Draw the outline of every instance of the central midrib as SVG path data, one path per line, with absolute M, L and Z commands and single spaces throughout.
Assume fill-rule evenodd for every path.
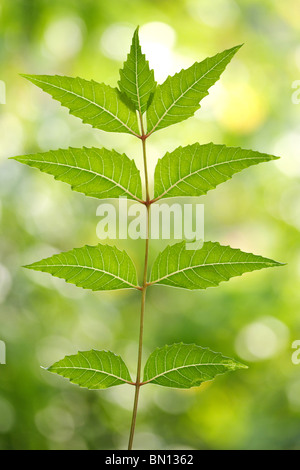
M 169 273 L 162 277 L 154 281 L 150 282 L 150 284 L 154 284 L 159 282 L 162 280 L 184 271 L 204 267 L 211 266 L 226 265 L 247 264 L 267 264 L 267 262 L 261 261 L 241 261 L 239 262 L 235 261 L 237 262 L 233 262 L 213 263 L 203 264 L 191 266 L 189 266 L 185 268 L 180 269 L 171 273 Z
M 120 380 L 126 383 L 128 383 L 130 384 L 131 382 L 108 372 L 91 368 L 87 367 L 68 366 L 64 366 L 66 367 L 55 367 L 55 370 L 69 369 L 76 370 L 82 370 L 94 372 L 104 374 Z
M 222 366 L 226 367 L 227 364 L 221 363 L 198 363 L 194 364 L 191 364 L 175 367 L 166 371 L 163 372 L 149 379 L 144 382 L 145 383 L 152 381 L 160 377 L 170 373 L 177 370 L 191 367 L 208 366 Z
M 127 281 L 112 273 L 108 272 L 107 271 L 92 267 L 80 265 L 73 265 L 69 264 L 65 265 L 63 264 L 55 265 L 57 264 L 52 264 L 50 265 L 36 265 L 31 269 L 42 268 L 61 267 L 61 268 L 65 267 L 78 268 L 86 269 L 96 271 L 107 274 L 114 278 L 118 279 L 123 282 L 134 288 L 138 287 L 134 285 L 128 281 Z
M 195 174 L 200 173 L 205 170 L 213 168 L 217 166 L 220 166 L 236 162 L 239 162 L 251 160 L 257 160 L 257 159 L 261 160 L 265 159 L 263 157 L 259 158 L 260 157 L 248 157 L 246 158 L 229 160 L 222 162 L 216 163 L 196 170 L 181 178 L 173 184 L 159 196 L 157 196 L 157 199 L 161 199 L 164 195 L 168 193 L 175 187 L 180 183 L 187 179 Z

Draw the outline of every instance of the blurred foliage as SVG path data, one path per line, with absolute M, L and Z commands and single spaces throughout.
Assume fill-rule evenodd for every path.
M 109 349 L 123 356 L 134 374 L 137 351 L 138 323 L 140 295 L 136 292 L 91 294 L 40 273 L 25 272 L 20 266 L 58 252 L 88 243 L 96 245 L 97 201 L 72 192 L 66 185 L 56 182 L 50 177 L 7 160 L 9 156 L 69 146 L 104 146 L 128 153 L 142 169 L 139 143 L 130 136 L 107 134 L 83 125 L 49 97 L 20 77 L 19 73 L 58 73 L 116 84 L 120 67 L 129 48 L 132 33 L 137 24 L 141 24 L 141 42 L 159 81 L 198 60 L 240 43 L 246 43 L 192 119 L 159 132 L 149 140 L 150 168 L 168 150 L 197 141 L 237 145 L 283 156 L 278 162 L 260 165 L 236 176 L 204 198 L 206 217 L 206 238 L 289 263 L 284 268 L 253 273 L 223 284 L 218 288 L 193 293 L 161 287 L 149 289 L 145 330 L 145 358 L 155 347 L 182 340 L 208 347 L 247 362 L 250 368 L 189 391 L 166 390 L 155 385 L 142 389 L 135 447 L 151 449 L 300 449 L 300 367 L 291 364 L 292 342 L 300 337 L 300 162 L 299 105 L 292 104 L 293 82 L 300 78 L 300 13 L 298 1 L 244 0 L 111 0 L 107 2 L 59 0 L 2 0 L 0 7 L 0 79 L 6 83 L 6 105 L 0 105 L 0 337 L 7 344 L 7 366 L 0 366 L 0 449 L 99 449 L 126 448 L 134 390 L 124 386 L 98 393 L 82 390 L 40 369 L 80 349 Z M 143 250 L 142 242 L 118 241 L 118 245 L 128 247 L 140 270 Z M 153 242 L 152 258 L 160 246 Z

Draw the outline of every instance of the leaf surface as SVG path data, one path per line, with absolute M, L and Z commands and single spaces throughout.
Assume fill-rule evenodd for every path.
M 158 161 L 155 171 L 154 184 L 155 199 L 181 196 L 200 196 L 205 194 L 210 190 L 229 179 L 236 173 L 241 171 L 246 168 L 259 163 L 277 159 L 278 157 L 250 150 L 246 150 L 239 148 L 228 147 L 211 143 L 203 145 L 198 143 L 184 147 L 180 147 L 168 154 Z
M 12 158 L 24 164 L 37 168 L 41 171 L 52 175 L 58 180 L 70 184 L 73 190 L 83 193 L 88 196 L 99 198 L 117 198 L 125 195 L 128 199 L 142 200 L 142 186 L 140 174 L 133 160 L 131 160 L 124 154 L 120 154 L 113 150 L 90 148 L 84 148 L 80 149 L 72 148 L 15 157 Z
M 252 254 L 243 252 L 238 249 L 234 249 L 229 246 L 223 246 L 216 242 L 205 242 L 202 248 L 196 251 L 186 250 L 185 241 L 168 246 L 159 254 L 153 265 L 151 275 L 150 284 L 161 284 L 169 286 L 194 290 L 218 286 L 222 281 L 227 281 L 232 277 L 239 276 L 244 273 L 269 267 L 280 266 L 281 264 L 275 261 Z
M 97 246 L 85 246 L 81 248 L 76 248 L 68 252 L 64 252 L 59 254 L 27 266 L 26 268 L 49 273 L 56 277 L 62 278 L 67 282 L 86 289 L 90 289 L 94 291 L 137 288 L 137 278 L 136 269 L 130 257 L 125 251 L 121 251 L 114 246 L 98 244 Z
M 56 76 L 40 75 L 21 75 L 30 81 L 52 96 L 56 100 L 69 109 L 70 114 L 80 118 L 83 122 L 91 125 L 96 128 L 109 132 L 129 133 L 138 136 L 139 132 L 137 117 L 136 112 L 127 105 L 122 98 L 120 92 L 116 89 L 102 83 L 95 82 L 94 80 L 89 81 L 78 77 L 76 78 L 54 75 Z
M 182 70 L 178 73 L 171 77 L 169 76 L 163 84 L 157 87 L 152 101 L 147 112 L 148 134 L 171 125 L 182 121 L 192 116 L 200 107 L 200 102 L 208 93 L 209 88 L 217 81 L 229 62 L 241 46 L 237 46 L 224 51 L 212 57 L 207 58 L 201 62 L 197 62 L 187 69 Z
M 147 383 L 151 383 L 167 387 L 188 389 L 192 387 L 199 386 L 204 382 L 212 380 L 218 375 L 224 374 L 227 372 L 242 369 L 248 369 L 246 366 L 232 359 L 210 350 L 193 344 L 184 344 L 180 343 L 156 349 L 149 357 L 145 366 L 143 384 Z
M 73 383 L 85 388 L 92 389 L 105 389 L 114 386 L 132 382 L 128 369 L 121 357 L 109 351 L 104 351 L 90 350 L 92 351 L 79 352 L 75 355 L 67 356 L 50 367 L 47 370 L 69 379 Z
M 145 56 L 142 52 L 139 40 L 138 29 L 136 29 L 133 38 L 130 53 L 127 57 L 127 60 L 124 64 L 123 69 L 120 70 L 120 81 L 118 82 L 120 90 L 125 93 L 130 100 L 134 103 L 135 109 L 143 114 L 147 109 L 149 100 L 156 87 L 156 83 L 154 77 L 154 72 L 150 68 Z

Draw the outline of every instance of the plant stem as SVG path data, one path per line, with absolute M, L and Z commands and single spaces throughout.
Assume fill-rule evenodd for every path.
M 143 341 L 144 319 L 145 308 L 146 292 L 148 286 L 147 281 L 149 246 L 149 232 L 150 210 L 151 204 L 150 204 L 148 176 L 146 152 L 146 135 L 145 137 L 143 122 L 141 113 L 139 113 L 142 133 L 142 144 L 143 152 L 144 170 L 145 178 L 146 200 L 147 217 L 146 226 L 145 258 L 144 263 L 144 269 L 142 291 L 140 322 L 139 344 L 138 351 L 137 373 L 135 387 L 135 394 L 131 426 L 129 439 L 128 450 L 132 450 L 138 407 L 139 393 L 141 385 L 141 369 L 142 361 Z

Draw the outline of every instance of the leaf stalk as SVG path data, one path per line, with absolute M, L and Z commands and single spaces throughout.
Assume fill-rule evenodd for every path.
M 133 409 L 131 426 L 128 446 L 128 450 L 132 450 L 137 414 L 140 388 L 142 384 L 141 379 L 141 371 L 142 361 L 143 343 L 144 321 L 146 296 L 146 292 L 148 285 L 147 278 L 149 251 L 149 238 L 150 206 L 149 185 L 146 150 L 146 141 L 147 137 L 145 134 L 142 113 L 139 111 L 139 116 L 142 135 L 141 139 L 142 141 L 142 147 L 144 167 L 145 184 L 146 194 L 146 199 L 145 203 L 147 211 L 146 234 L 144 267 L 143 280 L 143 284 L 141 289 L 142 295 L 141 303 L 140 324 L 139 342 L 138 353 L 137 370 L 135 388 L 135 393 Z

